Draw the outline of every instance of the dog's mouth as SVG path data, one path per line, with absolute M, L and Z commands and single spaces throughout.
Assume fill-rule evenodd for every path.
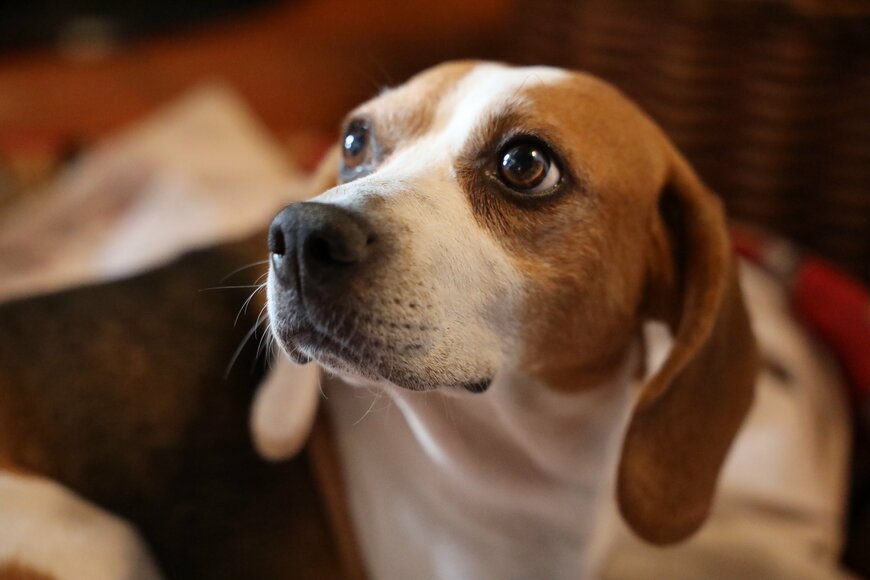
M 446 387 L 473 393 L 484 393 L 492 383 L 492 377 L 468 381 L 458 381 L 445 384 L 434 383 L 414 370 L 409 362 L 415 355 L 419 355 L 427 347 L 423 342 L 391 340 L 366 336 L 361 330 L 333 330 L 307 320 L 287 322 L 272 320 L 272 331 L 289 358 L 298 364 L 306 364 L 315 361 L 334 373 L 379 383 L 387 382 L 406 389 L 420 391 Z M 388 323 L 395 325 L 405 326 L 399 323 Z
M 341 338 L 318 328 L 307 322 L 285 326 L 273 324 L 273 332 L 284 347 L 289 357 L 298 363 L 305 364 L 313 360 L 323 363 L 330 367 L 354 367 L 368 378 L 372 378 L 370 368 L 382 355 L 374 350 L 366 340 L 361 337 L 351 337 Z

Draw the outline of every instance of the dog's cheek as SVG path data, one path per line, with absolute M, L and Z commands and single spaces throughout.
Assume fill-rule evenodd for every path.
M 587 238 L 569 247 L 573 248 L 570 259 L 561 259 L 555 256 L 538 256 L 534 259 L 525 259 L 518 266 L 523 273 L 527 290 L 519 308 L 520 348 L 520 365 L 524 371 L 562 390 L 572 391 L 594 382 L 618 364 L 633 336 L 638 289 L 634 283 L 627 283 L 624 274 L 615 264 L 607 250 L 598 251 L 593 239 Z
M 500 364 L 515 332 L 515 315 L 522 289 L 522 279 L 501 247 L 475 221 L 463 192 L 451 181 L 444 179 L 425 182 L 416 191 L 391 206 L 394 218 L 408 224 L 408 229 L 413 233 L 396 269 L 406 275 L 415 275 L 425 281 L 424 287 L 439 329 L 442 357 L 454 364 L 470 364 L 475 360 L 487 360 L 489 365 Z

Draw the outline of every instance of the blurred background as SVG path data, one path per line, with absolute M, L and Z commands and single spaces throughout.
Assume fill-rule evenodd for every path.
M 399 83 L 413 73 L 442 60 L 462 57 L 499 58 L 524 63 L 544 63 L 590 70 L 616 83 L 660 122 L 716 191 L 726 198 L 734 216 L 768 226 L 823 254 L 867 281 L 870 275 L 870 2 L 859 0 L 673 0 L 653 3 L 629 0 L 440 0 L 436 2 L 394 2 L 390 0 L 246 0 L 123 2 L 100 0 L 6 0 L 0 10 L 0 202 L 46 175 L 58 161 L 68 159 L 84 146 L 160 106 L 199 81 L 218 78 L 230 82 L 279 141 L 291 144 L 302 135 L 333 132 L 342 114 L 383 87 Z
M 493 58 L 528 64 L 547 64 L 587 70 L 614 82 L 664 127 L 709 185 L 725 199 L 732 216 L 790 238 L 865 282 L 870 281 L 870 1 L 860 0 L 540 0 L 438 0 L 433 2 L 381 0 L 212 0 L 129 2 L 102 0 L 5 0 L 0 7 L 0 213 L 38 190 L 95 145 L 204 82 L 219 81 L 233 88 L 297 167 L 308 170 L 348 109 L 428 66 L 453 58 Z M 870 571 L 870 490 L 867 459 L 857 455 L 848 561 L 858 570 Z
M 16 165 L 19 177 L 31 182 L 58 158 L 67 158 L 74 152 L 164 104 L 196 84 L 213 80 L 228 81 L 279 141 L 288 142 L 302 134 L 334 132 L 340 119 L 350 108 L 374 95 L 381 87 L 396 84 L 421 69 L 445 59 L 471 55 L 496 57 L 502 50 L 512 5 L 504 0 L 418 2 L 319 0 L 218 0 L 123 2 L 99 0 L 10 0 L 0 6 L 0 152 L 6 164 Z

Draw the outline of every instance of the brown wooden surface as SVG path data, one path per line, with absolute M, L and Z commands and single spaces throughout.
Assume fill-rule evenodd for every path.
M 330 129 L 349 108 L 375 93 L 383 85 L 398 82 L 417 70 L 445 59 L 468 56 L 491 56 L 497 53 L 509 8 L 507 0 L 439 0 L 435 2 L 396 2 L 392 0 L 297 0 L 277 3 L 236 18 L 116 47 L 108 56 L 93 60 L 74 59 L 51 47 L 26 52 L 0 54 L 0 147 L 26 147 L 73 138 L 88 140 L 133 119 L 174 96 L 199 80 L 218 77 L 232 81 L 274 131 L 281 133 L 302 129 Z

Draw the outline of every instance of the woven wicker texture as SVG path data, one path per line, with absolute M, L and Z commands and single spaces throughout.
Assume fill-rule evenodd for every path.
M 517 39 L 507 55 L 516 62 L 551 64 L 590 71 L 616 84 L 655 118 L 689 158 L 706 182 L 725 199 L 732 217 L 765 225 L 834 260 L 865 280 L 870 280 L 870 2 L 813 3 L 710 0 L 644 2 L 628 0 L 542 0 L 515 3 Z

